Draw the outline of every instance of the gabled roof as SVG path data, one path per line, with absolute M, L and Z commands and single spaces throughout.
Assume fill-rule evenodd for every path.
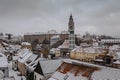
M 52 78 L 47 79 L 50 80 L 107 80 L 107 79 L 111 80 L 115 80 L 120 79 L 120 69 L 116 69 L 102 66 L 90 64 L 91 63 L 86 63 L 78 61 L 72 60 L 78 63 L 76 64 L 66 63 L 64 62 L 51 77 Z M 81 64 L 78 64 L 79 63 Z
M 41 67 L 39 61 L 37 65 L 37 66 L 34 71 L 42 75 L 44 75 L 44 74 Z
M 44 61 L 39 61 L 41 67 L 44 74 L 51 73 L 55 72 L 58 67 L 62 64 L 62 61 L 60 60 L 48 60 Z
M 63 60 L 47 60 L 41 61 L 40 59 L 39 63 L 38 63 L 36 68 L 35 71 L 36 72 L 42 75 L 49 74 L 50 74 L 56 71 L 61 64 L 62 64 Z
M 40 58 L 38 55 L 37 59 L 36 59 L 29 64 L 28 63 L 27 68 L 30 72 L 34 71 L 37 66 L 37 65 L 40 59 L 41 60 L 46 60 L 46 58 Z
M 26 64 L 27 65 L 35 61 L 36 58 L 37 60 L 38 55 L 34 54 L 33 54 L 27 59 Z
M 66 62 L 62 63 L 62 64 L 52 76 L 49 80 L 55 79 L 56 80 L 88 80 L 88 76 L 89 77 L 92 72 L 93 74 L 93 71 L 98 70 L 98 68 L 91 66 L 82 65 L 67 63 Z
M 22 51 L 21 51 L 19 56 L 20 56 L 18 60 L 19 62 L 24 63 L 25 63 L 28 58 L 32 55 L 32 52 L 27 49 Z

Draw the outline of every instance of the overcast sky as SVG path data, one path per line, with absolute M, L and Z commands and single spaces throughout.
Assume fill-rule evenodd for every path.
M 59 32 L 64 30 L 68 30 L 68 21 L 70 14 L 71 12 L 72 14 L 74 19 L 75 25 L 75 33 L 84 34 L 85 32 L 89 32 L 93 34 L 105 34 L 115 36 L 120 36 L 120 0 L 0 0 L 0 32 L 18 34 L 23 34 L 29 32 L 46 32 L 49 30 L 54 29 Z

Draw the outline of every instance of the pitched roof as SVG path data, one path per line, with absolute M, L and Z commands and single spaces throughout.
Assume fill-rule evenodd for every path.
M 73 64 L 64 62 L 63 64 L 62 62 L 62 64 L 58 69 L 52 76 L 49 80 L 55 79 L 56 80 L 81 80 L 79 79 L 83 80 L 87 80 L 91 73 L 98 69 L 98 68 L 92 66 L 80 65 Z
M 102 53 L 103 49 L 102 51 L 102 48 L 92 47 L 82 48 L 81 46 L 77 46 L 76 48 L 71 51 L 74 52 L 78 52 L 91 53 Z
M 25 63 L 28 58 L 32 55 L 32 52 L 27 49 L 24 50 L 23 50 L 19 53 L 20 55 L 18 56 L 20 56 L 18 60 L 19 62 L 24 63 Z
M 42 58 L 38 57 L 38 58 L 34 60 L 34 61 L 27 65 L 27 69 L 31 72 L 34 71 L 37 66 L 37 65 L 40 59 L 41 60 L 46 60 L 46 58 Z M 36 70 L 38 71 L 40 70 Z M 38 73 L 39 73 L 40 72 L 38 72 Z
M 116 69 L 102 66 L 96 65 L 95 65 L 88 63 L 87 64 L 83 62 L 77 61 L 78 62 L 77 64 L 63 63 L 52 76 L 52 77 L 47 80 L 107 80 L 105 79 L 115 80 L 120 79 L 120 69 Z M 75 61 L 74 59 L 73 61 Z M 81 64 L 78 64 L 79 63 Z
M 45 75 L 47 73 L 51 73 L 55 72 L 58 67 L 62 64 L 62 61 L 60 60 L 48 60 L 46 61 L 39 61 L 42 71 Z
M 91 76 L 92 80 L 103 80 L 107 79 L 108 80 L 108 79 L 111 80 L 117 80 L 118 79 L 119 80 L 120 78 L 119 74 L 120 76 L 120 69 L 117 69 L 105 67 L 106 68 L 101 68 L 101 70 L 97 71 L 94 72 Z
M 71 63 L 70 59 L 60 59 L 58 60 L 39 60 L 39 64 L 38 62 L 37 66 L 34 71 L 42 75 L 46 74 L 50 74 L 56 71 L 60 65 L 64 62 L 66 62 Z
M 120 60 L 118 60 L 112 63 L 116 64 L 120 65 Z
M 27 65 L 35 61 L 36 58 L 37 60 L 38 55 L 34 54 L 33 54 L 27 59 L 26 64 Z

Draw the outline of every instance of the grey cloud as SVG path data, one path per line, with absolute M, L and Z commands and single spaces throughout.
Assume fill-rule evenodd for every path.
M 119 33 L 120 27 L 119 29 L 120 23 L 119 24 L 120 18 L 120 4 L 119 6 L 120 0 L 0 0 L 0 32 L 13 32 L 17 34 L 22 33 L 22 34 L 28 32 L 41 32 L 46 31 L 51 29 L 55 29 L 60 32 L 61 31 L 65 29 L 66 31 L 68 27 L 68 21 L 70 13 L 72 13 L 74 18 L 75 24 L 76 33 L 80 33 L 81 34 L 86 32 L 87 31 L 92 33 L 105 34 L 117 36 L 118 35 L 119 37 Z M 19 31 L 18 29 L 19 27 Z

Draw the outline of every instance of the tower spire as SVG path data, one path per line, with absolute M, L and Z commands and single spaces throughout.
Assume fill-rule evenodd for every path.
M 70 15 L 69 22 L 73 22 L 72 12 Z
M 70 50 L 74 49 L 75 45 L 75 41 L 74 28 L 74 23 L 73 19 L 72 14 L 70 14 L 68 26 L 69 36 L 69 46 Z
M 72 18 L 72 12 L 70 15 L 70 18 Z
M 68 26 L 68 31 L 72 30 L 70 29 L 74 30 L 74 23 L 73 19 L 72 14 L 70 14 Z

